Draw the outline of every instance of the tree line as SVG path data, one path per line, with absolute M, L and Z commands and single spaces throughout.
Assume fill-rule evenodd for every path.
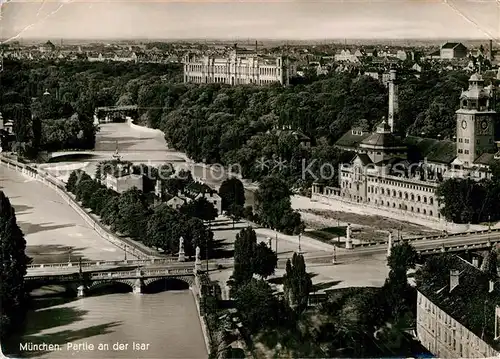
M 66 185 L 66 189 L 75 195 L 77 201 L 81 202 L 83 206 L 91 209 L 94 214 L 98 215 L 103 223 L 120 234 L 128 236 L 151 247 L 172 255 L 177 254 L 179 247 L 179 240 L 181 236 L 184 240 L 185 252 L 187 256 L 193 256 L 198 245 L 202 250 L 201 254 L 210 253 L 213 249 L 213 234 L 204 221 L 213 220 L 216 215 L 213 205 L 202 197 L 185 204 L 178 210 L 170 207 L 164 202 L 160 203 L 154 194 L 144 192 L 134 187 L 120 194 L 108 188 L 98 179 L 93 179 L 83 171 L 77 170 L 71 173 Z
M 26 249 L 26 243 L 23 232 L 19 227 L 16 220 L 15 210 L 10 201 L 3 191 L 0 191 L 0 340 L 6 339 L 14 330 L 19 328 L 25 317 L 26 302 L 27 296 L 24 284 L 24 277 L 27 272 L 27 267 L 31 260 L 25 253 Z
M 17 146 L 26 146 L 49 151 L 67 148 L 92 148 L 96 129 L 92 124 L 93 110 L 99 106 L 126 105 L 136 104 L 141 108 L 139 122 L 163 131 L 170 145 L 185 152 L 196 161 L 218 162 L 224 165 L 237 164 L 241 167 L 244 177 L 257 180 L 272 174 L 280 173 L 291 186 L 306 187 L 316 179 L 311 175 L 302 176 L 303 163 L 311 164 L 311 172 L 317 175 L 321 164 L 329 163 L 335 167 L 341 160 L 341 152 L 333 147 L 334 142 L 355 124 L 371 130 L 387 112 L 387 88 L 370 77 L 348 72 L 332 72 L 328 77 L 284 88 L 279 86 L 260 87 L 246 85 L 230 86 L 218 84 L 182 84 L 182 67 L 178 65 L 69 62 L 27 62 L 6 60 L 0 92 L 4 117 L 12 119 L 19 135 L 16 139 Z M 457 108 L 460 91 L 467 86 L 468 75 L 462 71 L 443 71 L 430 67 L 423 70 L 417 78 L 411 70 L 401 68 L 399 75 L 399 120 L 402 128 L 407 128 L 410 134 L 444 138 L 453 136 L 455 121 L 454 112 Z M 304 146 L 295 130 L 311 138 L 312 147 Z M 337 185 L 337 177 L 327 178 Z
M 456 223 L 488 223 L 500 221 L 500 210 L 498 206 L 500 199 L 500 168 L 498 160 L 493 160 L 490 164 L 491 174 L 491 178 L 487 178 L 477 181 L 472 178 L 451 178 L 443 182 L 438 188 L 436 194 L 442 207 L 439 212 L 449 221 Z
M 38 158 L 41 152 L 68 149 L 93 149 L 97 128 L 93 123 L 94 111 L 96 107 L 127 103 L 127 98 L 121 98 L 121 91 L 126 85 L 128 93 L 137 93 L 142 85 L 153 79 L 162 79 L 166 81 L 178 81 L 181 77 L 181 65 L 171 64 L 89 63 L 85 61 L 64 61 L 60 60 L 24 61 L 5 59 L 4 70 L 1 74 L 2 84 L 0 91 L 0 109 L 5 120 L 12 120 L 15 138 L 12 144 L 13 150 L 29 158 Z

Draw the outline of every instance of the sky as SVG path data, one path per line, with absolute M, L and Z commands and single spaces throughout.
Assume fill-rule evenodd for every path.
M 225 0 L 198 1 L 188 0 L 129 0 L 125 1 L 105 0 L 1 0 L 0 39 L 34 38 L 89 39 L 110 39 L 114 38 L 133 39 L 234 39 L 238 38 L 253 39 L 324 40 L 329 39 L 425 39 L 429 38 L 478 39 L 500 39 L 500 0 L 291 0 Z

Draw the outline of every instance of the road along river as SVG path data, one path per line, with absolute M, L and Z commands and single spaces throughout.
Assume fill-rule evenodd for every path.
M 187 288 L 168 282 L 152 293 L 139 295 L 126 292 L 129 288 L 114 287 L 85 298 L 78 299 L 65 295 L 64 290 L 58 286 L 46 287 L 34 293 L 35 298 L 26 319 L 27 329 L 8 343 L 2 343 L 4 352 L 15 357 L 48 358 L 92 358 L 96 359 L 117 358 L 207 358 L 207 353 L 193 296 Z M 0 165 L 0 190 L 4 191 L 16 209 L 18 223 L 25 234 L 28 255 L 33 256 L 36 263 L 61 262 L 84 260 L 120 260 L 124 258 L 124 253 L 103 239 L 86 224 L 83 219 L 52 190 L 41 183 Z M 46 348 L 35 347 L 31 344 L 43 344 Z M 103 344 L 103 350 L 99 350 L 99 344 Z M 133 347 L 134 343 L 143 345 Z

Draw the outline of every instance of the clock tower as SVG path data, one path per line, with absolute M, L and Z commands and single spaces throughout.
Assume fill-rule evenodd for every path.
M 496 149 L 495 138 L 496 113 L 494 110 L 494 87 L 492 86 L 485 88 L 482 76 L 478 74 L 473 74 L 469 80 L 469 88 L 460 95 L 460 108 L 456 111 L 457 119 L 457 127 L 456 131 L 457 143 L 457 157 L 458 161 L 464 168 L 468 168 L 472 167 L 475 160 L 483 153 L 494 153 Z

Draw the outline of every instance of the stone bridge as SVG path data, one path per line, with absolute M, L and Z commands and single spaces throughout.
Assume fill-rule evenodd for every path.
M 191 263 L 190 265 L 161 268 L 138 267 L 132 271 L 130 268 L 120 268 L 100 270 L 93 269 L 84 271 L 80 265 L 78 273 L 56 272 L 47 272 L 35 273 L 31 270 L 25 277 L 25 284 L 28 290 L 31 291 L 44 286 L 53 285 L 62 285 L 68 289 L 76 291 L 78 298 L 86 294 L 97 288 L 110 283 L 121 283 L 129 286 L 134 293 L 142 293 L 143 289 L 154 282 L 167 279 L 183 281 L 188 284 L 190 288 L 195 285 L 198 286 L 196 280 L 197 268 L 195 264 Z
M 137 117 L 138 111 L 138 105 L 127 105 L 125 106 L 118 106 L 96 107 L 94 114 L 94 123 L 112 122 L 118 119 L 124 121 L 126 117 L 131 117 L 129 116 Z

